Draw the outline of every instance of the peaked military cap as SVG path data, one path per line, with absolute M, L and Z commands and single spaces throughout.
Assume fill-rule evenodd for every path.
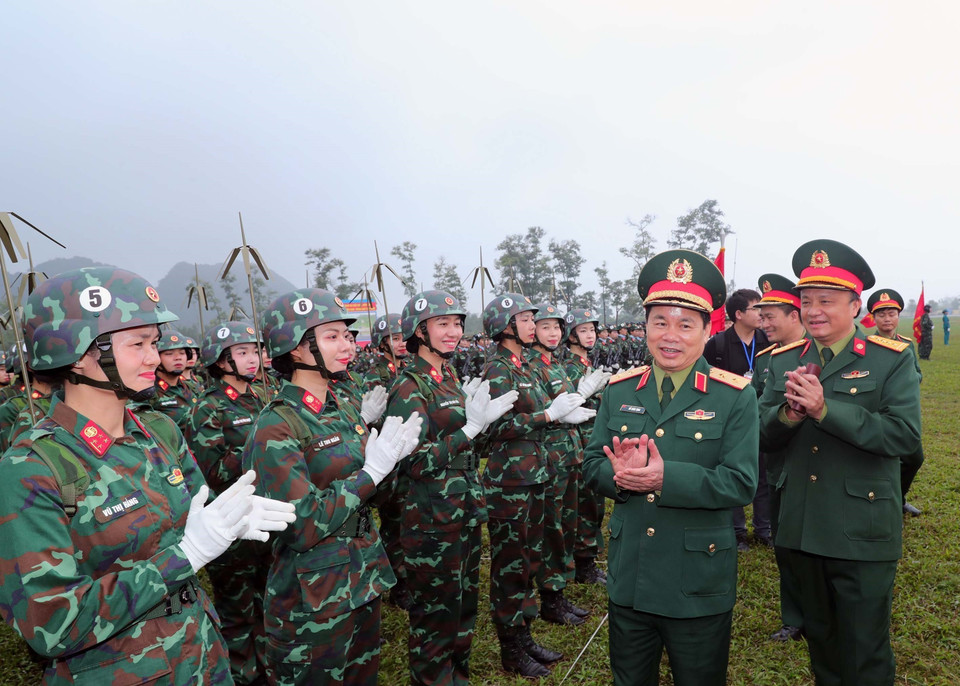
M 822 288 L 854 291 L 858 296 L 866 289 L 872 288 L 875 283 L 875 278 L 869 266 L 860 254 L 845 244 L 829 239 L 817 239 L 801 245 L 794 254 L 792 264 L 794 272 L 799 278 L 795 288 Z
M 758 286 L 762 294 L 761 300 L 756 304 L 759 306 L 788 304 L 800 309 L 800 299 L 793 280 L 777 274 L 763 274 L 758 280 Z
M 894 308 L 901 312 L 904 307 L 904 302 L 902 296 L 896 291 L 892 289 L 879 289 L 872 293 L 867 302 L 867 308 L 870 314 L 880 309 Z
M 656 305 L 671 305 L 708 313 L 723 306 L 726 298 L 726 287 L 723 275 L 710 259 L 696 252 L 683 249 L 663 251 L 656 255 L 645 264 L 638 278 L 638 291 L 645 307 Z

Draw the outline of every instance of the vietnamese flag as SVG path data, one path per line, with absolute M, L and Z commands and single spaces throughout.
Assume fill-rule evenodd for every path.
M 921 337 L 921 320 L 924 313 L 925 300 L 924 293 L 924 289 L 922 284 L 921 293 L 917 303 L 913 323 L 913 331 L 914 339 L 918 345 Z
M 724 331 L 726 316 L 725 307 L 722 306 L 712 312 L 711 319 L 711 336 Z M 725 248 L 721 246 L 719 253 L 714 262 L 722 275 L 724 274 L 724 260 Z
M 876 327 L 876 323 L 872 313 L 867 313 L 860 321 L 861 325 L 867 328 L 872 328 Z

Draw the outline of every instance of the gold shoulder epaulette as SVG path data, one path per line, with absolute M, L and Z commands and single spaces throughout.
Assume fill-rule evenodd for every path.
M 771 353 L 772 356 L 778 355 L 793 349 L 802 345 L 806 342 L 806 339 L 802 338 L 799 340 L 784 346 L 778 348 Z
M 902 334 L 897 334 L 899 340 L 903 341 L 912 342 L 914 341 L 914 339 L 910 337 L 901 335 Z
M 633 369 L 629 369 L 618 373 L 610 378 L 608 384 L 612 385 L 617 383 L 640 375 L 649 369 L 649 366 L 644 365 Z
M 775 349 L 776 349 L 778 344 L 775 343 L 757 353 L 755 357 L 759 357 Z
M 890 339 L 877 335 L 871 335 L 867 337 L 869 341 L 882 347 L 901 353 L 909 347 L 909 343 Z
M 751 383 L 750 379 L 716 367 L 711 367 L 709 374 L 710 378 L 735 388 L 742 390 L 747 387 Z

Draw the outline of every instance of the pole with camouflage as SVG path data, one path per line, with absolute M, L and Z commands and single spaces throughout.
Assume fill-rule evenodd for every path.
M 256 342 L 259 359 L 263 361 L 263 346 L 259 322 L 257 314 L 252 277 L 253 273 L 250 261 L 251 257 L 266 281 L 270 279 L 269 272 L 262 258 L 257 250 L 251 246 L 248 246 L 242 221 L 242 214 L 238 212 L 241 233 L 242 245 L 233 249 L 227 258 L 218 278 L 223 281 L 239 255 L 241 256 L 247 279 L 252 314 L 256 336 Z M 267 379 L 267 375 L 264 370 L 261 376 L 265 399 L 270 397 L 270 390 Z
M 187 308 L 189 308 L 194 294 L 196 294 L 198 305 L 199 322 L 201 341 L 205 335 L 203 317 L 203 309 L 209 310 L 209 307 L 206 295 L 205 287 L 201 283 L 199 277 L 198 264 L 195 262 L 195 284 L 188 287 L 188 297 Z
M 14 334 L 26 396 L 31 416 L 35 417 L 35 410 L 27 367 L 27 357 L 24 353 L 25 344 L 16 313 L 17 307 L 12 297 L 3 251 L 10 257 L 12 263 L 15 263 L 24 256 L 24 249 L 13 223 L 9 217 L 13 216 L 61 247 L 67 249 L 64 245 L 47 234 L 19 215 L 13 212 L 0 212 L 0 241 L 3 245 L 4 250 L 0 252 L 0 272 L 9 309 L 9 317 Z M 30 270 L 27 280 L 27 287 L 31 292 L 38 282 L 33 277 L 32 254 L 30 260 Z

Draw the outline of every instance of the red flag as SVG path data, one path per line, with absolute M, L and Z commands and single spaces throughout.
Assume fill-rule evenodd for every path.
M 711 335 L 714 335 L 725 330 L 725 322 L 726 318 L 725 307 L 722 306 L 712 312 L 711 319 Z M 720 271 L 723 276 L 724 272 L 724 260 L 725 248 L 721 247 L 717 257 L 714 261 L 714 263 Z
M 867 328 L 871 328 L 876 327 L 876 323 L 872 313 L 867 313 L 860 321 L 861 325 Z
M 924 313 L 925 299 L 923 285 L 922 287 L 920 296 L 917 303 L 913 323 L 913 332 L 914 338 L 918 345 L 921 337 L 921 319 Z

